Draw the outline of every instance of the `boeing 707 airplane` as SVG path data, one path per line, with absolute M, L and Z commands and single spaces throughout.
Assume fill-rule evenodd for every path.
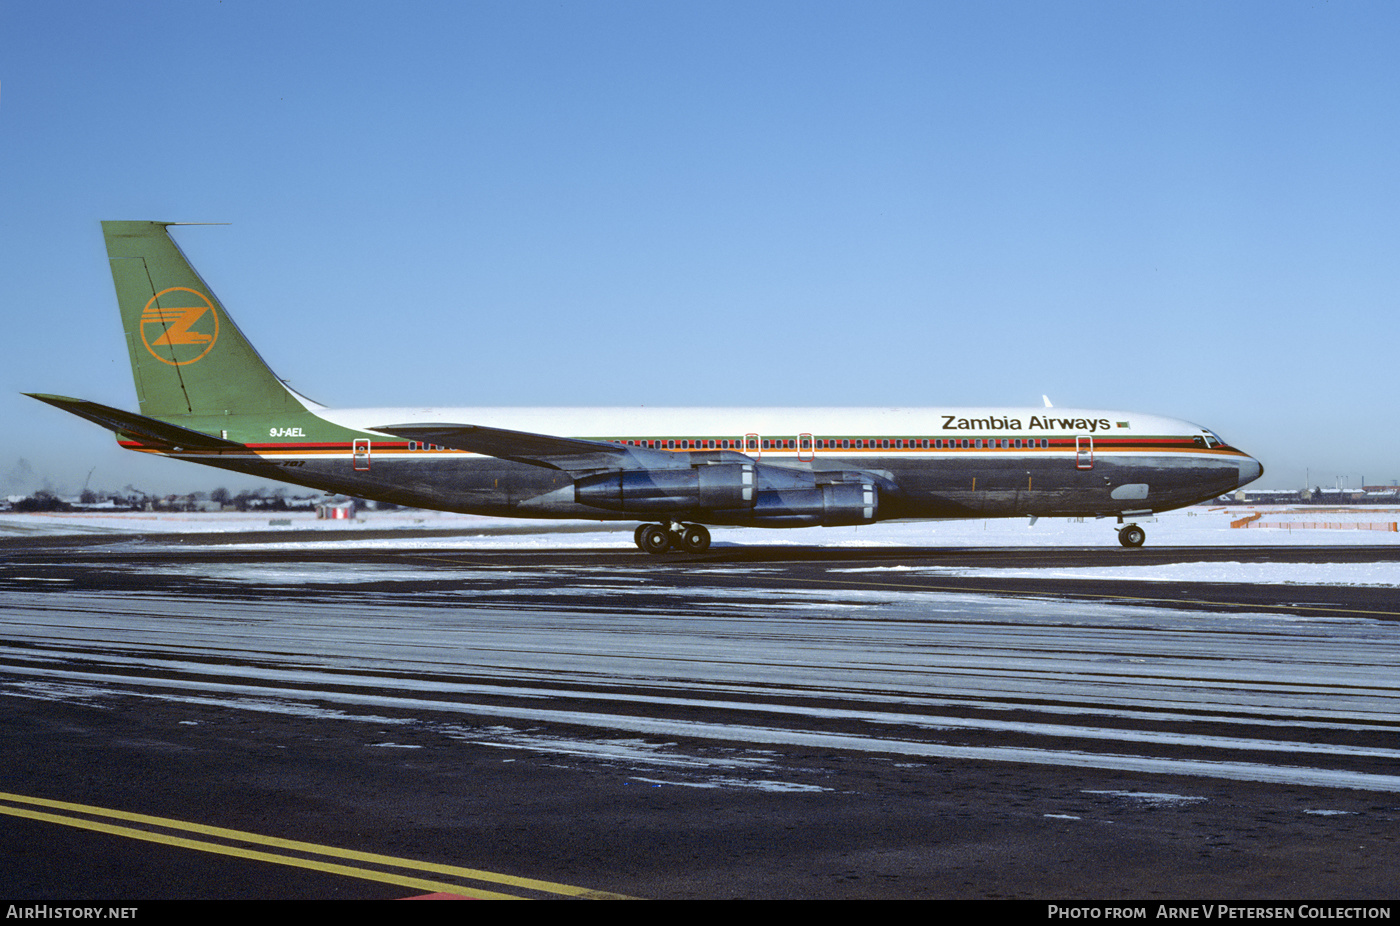
M 519 518 L 642 521 L 633 538 L 646 553 L 703 552 L 710 546 L 709 525 L 777 528 L 867 524 L 883 520 L 1077 516 L 1115 518 L 1123 546 L 1140 547 L 1146 538 L 1139 519 L 1215 497 L 1259 478 L 1262 464 L 1206 428 L 1171 418 L 1116 411 L 1045 408 L 326 408 L 295 392 L 271 371 L 170 237 L 167 222 L 102 222 L 141 414 L 63 396 L 30 395 L 107 428 L 128 448 L 346 495 L 420 508 Z

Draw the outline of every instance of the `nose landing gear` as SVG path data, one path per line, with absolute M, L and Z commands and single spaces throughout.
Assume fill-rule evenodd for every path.
M 698 524 L 686 524 L 670 521 L 663 524 L 644 524 L 637 527 L 634 533 L 634 541 L 639 549 L 650 554 L 661 554 L 671 550 L 695 554 L 702 553 L 709 549 L 711 542 L 711 535 L 707 528 Z

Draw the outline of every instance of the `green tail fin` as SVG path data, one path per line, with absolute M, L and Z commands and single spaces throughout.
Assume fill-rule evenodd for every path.
M 155 417 L 304 411 L 307 407 L 273 373 L 229 317 L 215 295 L 194 270 L 167 232 L 167 222 L 102 222 L 142 414 Z

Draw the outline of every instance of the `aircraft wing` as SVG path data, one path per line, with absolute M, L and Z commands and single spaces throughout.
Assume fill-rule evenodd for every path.
M 64 410 L 116 432 L 145 441 L 170 445 L 177 450 L 243 450 L 244 445 L 140 415 L 88 401 L 55 395 L 25 393 L 31 397 Z
M 370 429 L 409 439 L 528 464 L 568 471 L 591 471 L 607 469 L 667 469 L 686 468 L 691 465 L 691 454 L 657 450 L 598 441 L 585 440 L 466 424 L 433 423 L 429 424 L 395 424 L 376 426 Z M 736 458 L 742 455 L 728 452 Z

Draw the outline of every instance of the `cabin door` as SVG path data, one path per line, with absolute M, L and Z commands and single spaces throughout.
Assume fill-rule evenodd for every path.
M 357 471 L 366 471 L 370 470 L 371 450 L 371 441 L 367 439 L 354 439 L 352 453 L 352 461 L 353 469 Z
M 1082 470 L 1091 470 L 1094 464 L 1093 453 L 1093 437 L 1088 435 L 1081 435 L 1076 437 L 1076 468 Z

